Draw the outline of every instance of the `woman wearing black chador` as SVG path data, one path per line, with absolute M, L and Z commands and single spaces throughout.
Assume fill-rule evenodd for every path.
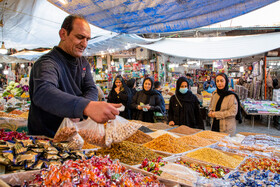
M 109 94 L 108 99 L 108 103 L 121 103 L 125 106 L 125 110 L 122 112 L 120 112 L 120 116 L 121 116 L 127 119 L 131 119 L 130 107 L 132 96 L 130 90 L 126 85 L 122 77 L 122 76 L 119 75 L 115 78 L 112 89 Z

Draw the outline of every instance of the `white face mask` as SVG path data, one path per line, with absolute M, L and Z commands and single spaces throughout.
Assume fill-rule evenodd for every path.
M 180 88 L 179 91 L 180 93 L 185 94 L 188 90 L 188 88 Z

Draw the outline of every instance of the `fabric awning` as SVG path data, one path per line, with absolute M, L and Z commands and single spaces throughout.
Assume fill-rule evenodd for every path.
M 255 55 L 269 51 L 280 47 L 280 31 L 275 33 L 264 34 L 254 35 L 241 36 L 227 37 L 219 37 L 197 38 L 174 38 L 166 39 L 156 42 L 152 44 L 144 45 L 139 45 L 139 46 L 147 48 L 151 50 L 156 51 L 167 54 L 172 56 L 185 57 L 193 59 L 229 59 L 238 58 Z
M 139 1 L 125 0 L 104 0 L 100 1 L 94 0 L 47 0 L 69 13 L 74 14 L 74 13 L 84 15 L 90 23 L 104 29 L 119 33 L 156 33 L 171 32 L 191 29 L 209 25 L 233 18 L 247 13 L 260 8 L 277 1 L 278 0 L 195 0 L 143 0 Z

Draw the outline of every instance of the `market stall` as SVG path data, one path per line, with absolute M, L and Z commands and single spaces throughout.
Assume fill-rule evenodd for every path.
M 268 117 L 268 130 L 270 127 L 271 116 L 279 116 L 280 114 L 280 109 L 278 103 L 274 101 L 257 101 L 249 99 L 248 99 L 241 101 L 241 106 L 246 115 L 251 116 L 251 123 L 253 128 L 254 126 L 254 117 L 258 115 L 259 116 L 263 116 Z
M 105 126 L 105 143 L 108 135 L 114 143 L 109 147 L 103 147 L 98 136 L 94 138 L 83 133 L 82 129 L 74 131 L 65 127 L 59 130 L 56 137 L 52 139 L 44 137 L 29 137 L 22 133 L 1 131 L 1 144 L 2 148 L 0 156 L 2 158 L 1 167 L 4 174 L 0 175 L 0 179 L 9 184 L 20 185 L 59 184 L 69 177 L 81 179 L 84 174 L 89 173 L 92 178 L 85 180 L 85 184 L 89 182 L 92 184 L 97 183 L 101 184 L 106 181 L 108 185 L 115 183 L 119 176 L 127 176 L 118 181 L 134 184 L 141 182 L 143 186 L 147 180 L 150 185 L 170 185 L 189 186 L 205 184 L 225 186 L 244 185 L 251 186 L 262 184 L 274 186 L 280 185 L 280 138 L 262 134 L 238 134 L 231 138 L 227 134 L 190 128 L 186 126 L 171 127 L 163 123 L 154 124 L 131 120 L 130 125 L 136 128 L 129 130 L 129 134 L 113 137 L 106 131 L 110 129 L 110 123 Z M 78 146 L 81 137 L 88 144 L 96 144 L 95 148 L 82 147 Z M 111 174 L 103 176 L 100 172 L 111 168 Z M 53 171 L 57 174 L 57 178 L 53 178 Z M 84 183 L 80 180 L 76 180 L 77 184 Z M 61 131 L 65 132 L 63 136 L 59 135 Z M 68 142 L 56 142 L 68 139 Z M 246 176 L 246 180 L 242 180 L 242 176 Z M 68 138 L 73 135 L 77 138 Z M 21 170 L 16 173 L 10 172 Z M 65 171 L 70 172 L 69 176 Z M 72 171 L 79 171 L 78 174 Z

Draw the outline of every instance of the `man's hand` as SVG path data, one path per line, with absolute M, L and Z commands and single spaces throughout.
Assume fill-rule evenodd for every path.
M 143 106 L 142 108 L 139 104 L 137 107 L 138 110 L 142 110 L 143 108 Z
M 170 121 L 169 124 L 170 126 L 174 126 L 175 125 L 174 121 Z
M 112 120 L 116 118 L 115 116 L 120 114 L 117 108 L 118 108 L 122 106 L 122 104 L 113 104 L 105 102 L 101 102 L 91 101 L 86 107 L 84 110 L 84 115 L 88 116 L 89 117 L 93 120 L 98 123 L 104 123 L 110 120 Z

